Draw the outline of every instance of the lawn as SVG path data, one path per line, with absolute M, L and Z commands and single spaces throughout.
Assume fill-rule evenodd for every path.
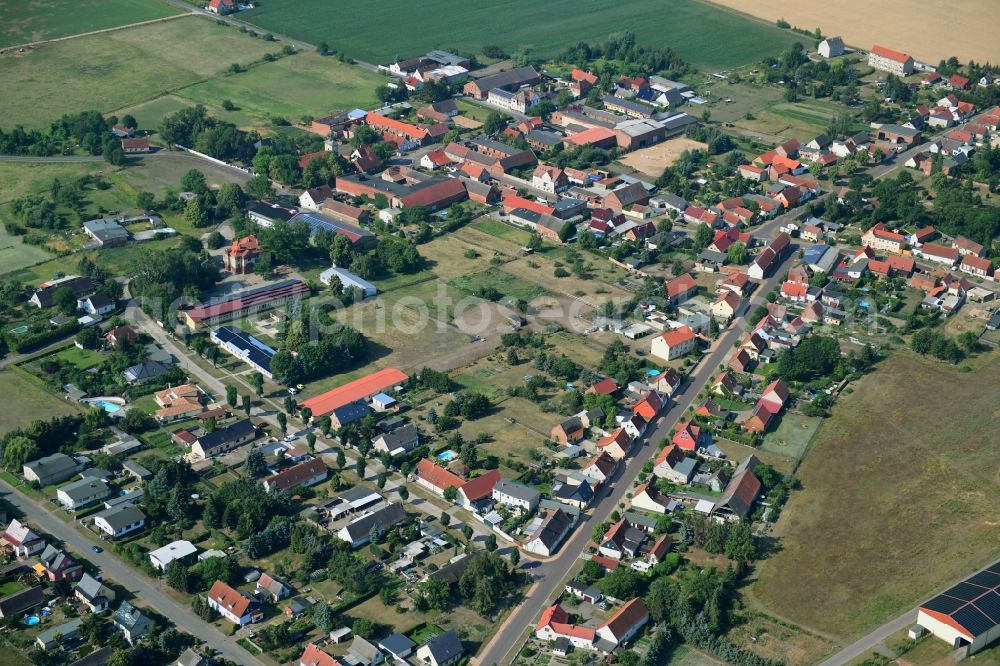
M 386 81 L 385 77 L 361 68 L 342 63 L 336 59 L 309 52 L 303 52 L 292 57 L 258 65 L 241 74 L 214 79 L 196 84 L 179 91 L 179 95 L 192 101 L 219 108 L 218 117 L 227 119 L 227 112 L 221 110 L 223 101 L 228 99 L 234 102 L 237 108 L 234 112 L 262 120 L 274 116 L 296 121 L 305 115 L 318 116 L 334 111 L 359 107 L 367 108 L 377 104 L 375 89 Z
M 103 357 L 95 351 L 78 348 L 74 346 L 70 346 L 65 349 L 57 353 L 56 356 L 61 361 L 70 363 L 78 368 L 83 369 L 93 367 L 101 363 Z
M 174 95 L 167 95 L 134 105 L 115 110 L 115 114 L 120 117 L 129 114 L 135 118 L 140 129 L 156 131 L 164 117 L 195 105 L 193 102 Z
M 0 420 L 0 436 L 18 427 L 25 426 L 37 419 L 78 413 L 79 409 L 73 404 L 49 391 L 40 380 L 19 369 L 14 368 L 0 371 L 0 404 L 4 405 Z
M 0 225 L 0 265 L 4 271 L 19 270 L 46 260 L 52 256 L 49 252 L 40 247 L 23 243 L 18 237 L 10 235 L 2 225 Z
M 853 394 L 843 397 L 817 432 L 810 453 L 796 472 L 803 489 L 793 493 L 775 529 L 777 553 L 761 563 L 751 594 L 778 615 L 849 640 L 860 635 L 995 559 L 1000 533 L 995 504 L 1000 488 L 995 456 L 998 445 L 996 387 L 1000 381 L 1000 357 L 996 353 L 968 361 L 970 372 L 903 352 L 884 361 L 874 373 L 855 383 Z
M 761 449 L 797 461 L 803 457 L 815 433 L 822 423 L 822 419 L 789 412 L 785 412 L 780 419 L 780 423 L 774 431 L 765 435 Z
M 105 29 L 178 14 L 180 10 L 158 0 L 20 0 L 9 4 L 5 7 L 4 20 L 0 27 L 0 48 Z
M 457 106 L 460 114 L 471 119 L 481 123 L 485 122 L 492 110 L 471 102 L 460 98 L 457 102 Z
M 435 48 L 477 52 L 485 45 L 498 44 L 511 51 L 525 47 L 532 56 L 549 57 L 580 41 L 603 42 L 611 32 L 633 31 L 639 44 L 671 47 L 696 66 L 708 69 L 725 68 L 757 61 L 768 55 L 776 55 L 798 39 L 791 33 L 777 29 L 774 25 L 693 0 L 626 0 L 611 4 L 597 0 L 559 0 L 540 4 L 527 0 L 509 0 L 501 6 L 491 3 L 456 3 L 451 0 L 427 0 L 418 12 L 403 12 L 394 0 L 374 0 L 366 4 L 364 12 L 352 11 L 352 6 L 343 0 L 272 0 L 240 16 L 266 29 L 291 35 L 316 44 L 323 41 L 353 57 L 380 64 L 396 58 L 416 56 Z
M 20 124 L 30 128 L 44 127 L 63 114 L 93 109 L 105 112 L 140 103 L 200 81 L 220 75 L 234 62 L 246 64 L 259 60 L 265 53 L 279 51 L 279 46 L 241 34 L 234 28 L 221 26 L 207 19 L 190 17 L 70 40 L 45 44 L 24 55 L 9 54 L 0 56 L 0 86 L 7 90 L 17 90 L 19 94 L 6 97 L 2 122 L 4 129 Z M 58 82 L 57 95 L 52 83 Z
M 491 287 L 499 291 L 503 296 L 528 301 L 547 293 L 543 287 L 520 278 L 499 268 L 493 267 L 479 272 L 458 277 L 450 281 L 449 284 L 459 290 L 471 295 L 477 295 L 486 287 Z

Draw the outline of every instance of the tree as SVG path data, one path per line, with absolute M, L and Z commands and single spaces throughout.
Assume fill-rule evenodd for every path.
M 124 164 L 125 160 L 125 154 L 122 148 L 120 140 L 116 139 L 110 139 L 105 143 L 102 155 L 107 163 L 117 166 Z
M 184 191 L 188 191 L 197 194 L 201 194 L 210 191 L 204 173 L 197 169 L 190 169 L 181 177 L 181 186 Z
M 258 477 L 264 474 L 267 469 L 265 457 L 261 449 L 255 449 L 248 454 L 245 463 L 247 472 L 253 477 Z
M 27 437 L 20 435 L 16 435 L 9 439 L 3 449 L 3 456 L 4 466 L 11 471 L 20 471 L 25 463 L 40 456 L 40 450 L 34 441 Z
M 232 407 L 235 408 L 237 405 L 238 394 L 237 389 L 235 386 L 228 384 L 226 386 L 227 403 Z
M 559 239 L 564 243 L 569 241 L 576 233 L 576 225 L 571 221 L 567 220 L 560 229 L 558 233 Z
M 252 404 L 251 397 L 248 395 L 242 395 L 242 408 L 246 416 L 250 416 Z
M 519 549 L 515 548 L 510 552 L 510 561 L 513 567 L 517 567 L 520 561 L 520 553 Z
M 444 499 L 450 502 L 454 502 L 457 497 L 457 487 L 453 486 L 448 486 L 450 487 L 446 488 L 443 494 Z
M 75 294 L 69 287 L 58 287 L 53 293 L 52 300 L 55 307 L 61 312 L 68 315 L 76 312 L 77 302 Z
M 335 461 L 338 469 L 343 469 L 346 464 L 346 457 L 342 449 L 337 449 Z
M 401 500 L 405 501 L 409 498 L 409 494 L 408 490 L 404 485 L 400 485 L 397 489 L 397 493 Z
M 697 251 L 703 250 L 712 242 L 714 235 L 712 227 L 706 224 L 699 224 L 695 232 L 694 244 Z
M 326 55 L 329 51 L 329 46 L 325 41 L 321 41 L 317 46 L 317 53 L 321 55 Z
M 727 254 L 728 259 L 731 263 L 739 265 L 745 263 L 748 255 L 747 248 L 744 243 L 737 241 L 732 244 L 728 249 Z
M 75 340 L 86 349 L 95 349 L 99 346 L 101 339 L 99 333 L 99 329 L 96 327 L 83 328 L 77 335 Z
M 208 249 L 215 250 L 222 247 L 227 243 L 225 238 L 219 231 L 212 231 L 206 239 L 205 243 Z
M 184 217 L 192 226 L 197 228 L 206 227 L 209 223 L 209 217 L 199 197 L 192 197 L 185 206 Z
M 498 547 L 496 536 L 490 533 L 486 538 L 485 543 L 485 548 L 487 552 L 495 552 Z
M 251 374 L 249 379 L 250 383 L 254 388 L 257 396 L 262 398 L 263 394 L 263 390 L 264 380 L 263 375 L 259 372 L 255 371 L 255 372 Z
M 751 527 L 748 523 L 740 522 L 734 524 L 731 528 L 725 542 L 724 552 L 727 557 L 735 561 L 745 563 L 754 560 L 757 554 L 757 549 Z
M 120 121 L 121 124 L 128 129 L 133 130 L 137 128 L 138 124 L 135 117 L 130 114 L 125 114 Z
M 143 210 L 151 210 L 154 204 L 155 198 L 153 193 L 143 190 L 136 194 L 135 202 L 137 207 Z
M 247 194 L 256 199 L 262 199 L 266 200 L 274 198 L 275 192 L 267 175 L 259 173 L 246 182 L 245 189 Z
M 497 134 L 503 131 L 507 125 L 507 117 L 497 111 L 491 111 L 488 115 L 483 125 L 482 132 L 488 136 Z
M 285 435 L 287 431 L 287 417 L 284 412 L 278 412 L 277 416 L 276 416 L 282 435 Z
M 299 418 L 304 422 L 302 423 L 308 424 L 312 417 L 312 409 L 305 407 L 299 409 Z
M 227 216 L 234 216 L 239 214 L 242 210 L 246 200 L 246 195 L 241 187 L 235 183 L 225 183 L 219 190 L 216 196 L 217 208 Z
M 188 566 L 181 562 L 175 562 L 167 569 L 166 582 L 172 588 L 181 592 L 186 593 L 191 592 L 192 582 L 192 576 Z
M 359 457 L 356 464 L 356 472 L 359 478 L 364 479 L 366 470 L 366 459 L 363 457 Z
M 630 599 L 638 596 L 640 589 L 639 581 L 631 570 L 620 566 L 602 579 L 600 587 L 603 592 L 609 596 L 619 599 Z
M 450 521 L 450 517 L 446 510 L 441 512 L 440 521 L 443 526 L 447 527 Z

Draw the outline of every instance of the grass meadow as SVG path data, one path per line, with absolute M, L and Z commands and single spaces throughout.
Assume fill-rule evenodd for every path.
M 78 413 L 78 409 L 74 404 L 55 395 L 38 379 L 19 369 L 7 369 L 0 372 L 0 400 L 4 406 L 0 416 L 0 436 L 18 427 L 26 426 L 35 419 Z
M 7 54 L 0 56 L 0 87 L 18 92 L 5 98 L 2 124 L 6 129 L 20 124 L 30 128 L 42 128 L 65 113 L 94 109 L 106 112 L 141 103 L 203 80 L 219 76 L 233 63 L 247 64 L 259 60 L 265 53 L 278 51 L 281 46 L 252 38 L 203 18 L 190 17 L 103 34 L 44 44 L 23 55 Z
M 0 24 L 0 48 L 73 35 L 156 19 L 178 14 L 179 10 L 160 0 L 20 0 L 15 2 L 5 3 L 3 20 Z
M 294 121 L 305 115 L 319 116 L 332 111 L 359 107 L 366 108 L 378 103 L 374 90 L 386 80 L 384 76 L 313 53 L 304 52 L 292 57 L 258 65 L 241 74 L 208 80 L 183 89 L 177 94 L 194 102 L 221 109 L 224 100 L 230 99 L 244 115 L 266 120 L 269 116 L 280 116 Z M 217 114 L 220 118 L 227 119 L 224 111 Z M 234 119 L 235 124 L 243 124 Z
M 499 44 L 510 52 L 525 46 L 532 56 L 548 57 L 579 41 L 601 42 L 612 32 L 631 30 L 641 45 L 672 47 L 680 56 L 700 68 L 717 69 L 750 63 L 779 52 L 796 41 L 795 36 L 770 24 L 694 0 L 623 0 L 614 4 L 595 0 L 556 0 L 542 4 L 528 0 L 509 0 L 501 5 L 493 3 L 456 3 L 451 0 L 428 0 L 420 5 L 420 11 L 402 11 L 395 0 L 371 0 L 361 12 L 344 0 L 272 0 L 244 14 L 240 17 L 273 32 L 288 34 L 313 43 L 326 41 L 331 47 L 358 59 L 381 64 L 399 57 L 413 57 L 436 47 L 476 53 L 485 45 Z
M 855 385 L 853 394 L 844 396 L 818 430 L 808 455 L 797 471 L 803 489 L 793 493 L 775 529 L 776 553 L 761 563 L 751 593 L 769 609 L 804 626 L 849 639 L 862 634 L 995 559 L 1000 530 L 995 501 L 1000 492 L 1000 481 L 995 458 L 1000 439 L 995 425 L 1000 417 L 995 388 L 1000 382 L 1000 358 L 995 353 L 968 360 L 969 372 L 901 351 Z

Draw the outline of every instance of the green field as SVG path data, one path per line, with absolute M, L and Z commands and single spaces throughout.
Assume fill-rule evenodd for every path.
M 175 95 L 168 95 L 135 105 L 113 110 L 120 117 L 126 114 L 130 114 L 134 116 L 140 128 L 155 130 L 164 117 L 186 108 L 194 107 L 194 103 Z
M 498 290 L 502 296 L 529 301 L 547 292 L 540 286 L 522 279 L 499 268 L 490 268 L 480 272 L 455 278 L 447 283 L 451 286 L 470 295 L 478 295 L 484 287 L 492 287 Z
M 102 34 L 42 45 L 26 55 L 0 55 L 0 88 L 18 93 L 5 96 L 1 125 L 6 129 L 19 124 L 32 128 L 43 127 L 63 114 L 91 109 L 110 111 L 142 102 L 221 74 L 233 63 L 247 64 L 258 60 L 266 53 L 280 51 L 280 45 L 252 38 L 203 18 L 190 17 Z
M 5 3 L 3 21 L 0 25 L 0 48 L 105 29 L 178 14 L 179 10 L 157 0 L 15 0 L 9 3 Z
M 290 120 L 297 120 L 304 115 L 318 116 L 335 110 L 372 106 L 378 102 L 374 90 L 387 79 L 370 71 L 311 53 L 301 53 L 293 57 L 259 65 L 242 74 L 209 80 L 181 90 L 178 94 L 192 101 L 219 108 L 226 99 L 232 100 L 243 114 L 262 119 L 272 116 L 283 116 Z M 218 116 L 226 120 L 226 112 L 219 112 Z
M 0 370 L 0 401 L 4 406 L 0 416 L 0 436 L 18 427 L 24 426 L 37 419 L 43 419 L 79 412 L 75 405 L 57 396 L 42 384 L 41 380 L 15 369 Z
M 775 430 L 765 435 L 763 443 L 760 448 L 766 451 L 795 460 L 801 459 L 814 435 L 822 420 L 815 417 L 808 417 L 797 413 L 785 412 L 781 417 L 780 422 Z M 720 405 L 725 401 L 720 400 Z
M 803 103 L 783 103 L 774 105 L 770 109 L 771 112 L 784 117 L 793 119 L 804 123 L 816 125 L 820 127 L 827 127 L 836 114 L 833 109 L 828 110 L 822 109 Z
M 352 57 L 381 64 L 397 58 L 416 56 L 436 47 L 474 53 L 485 45 L 499 44 L 510 52 L 526 46 L 532 56 L 548 57 L 579 41 L 601 42 L 612 32 L 633 31 L 639 44 L 673 48 L 681 57 L 702 68 L 715 69 L 750 63 L 780 52 L 796 41 L 797 37 L 770 24 L 693 0 L 623 0 L 614 4 L 596 0 L 558 0 L 542 3 L 525 0 L 509 0 L 503 3 L 458 3 L 453 0 L 429 0 L 414 8 L 403 9 L 395 0 L 371 0 L 361 11 L 344 0 L 270 0 L 258 8 L 242 14 L 242 18 L 274 32 L 291 35 L 316 44 L 322 41 Z
M 808 455 L 796 472 L 803 488 L 793 493 L 775 528 L 775 553 L 760 564 L 751 594 L 779 616 L 850 641 L 996 559 L 1000 532 L 996 506 L 1000 483 L 996 465 L 998 404 L 995 391 L 1000 382 L 1000 355 L 994 353 L 968 361 L 970 372 L 901 351 L 879 365 L 876 371 L 853 385 L 854 392 L 837 402 L 831 417 L 821 424 Z

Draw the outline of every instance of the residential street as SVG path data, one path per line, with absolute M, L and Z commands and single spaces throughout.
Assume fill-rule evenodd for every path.
M 235 643 L 236 637 L 227 637 L 213 625 L 204 621 L 193 613 L 190 608 L 176 601 L 163 591 L 163 586 L 130 568 L 109 552 L 95 553 L 90 550 L 90 546 L 98 542 L 97 537 L 89 538 L 49 511 L 50 507 L 35 500 L 0 479 L 0 489 L 4 498 L 28 517 L 32 525 L 65 542 L 66 546 L 100 567 L 103 576 L 122 585 L 135 594 L 138 601 L 153 608 L 170 619 L 182 630 L 189 633 L 220 653 L 222 657 L 238 664 L 250 664 L 263 666 L 263 663 Z

